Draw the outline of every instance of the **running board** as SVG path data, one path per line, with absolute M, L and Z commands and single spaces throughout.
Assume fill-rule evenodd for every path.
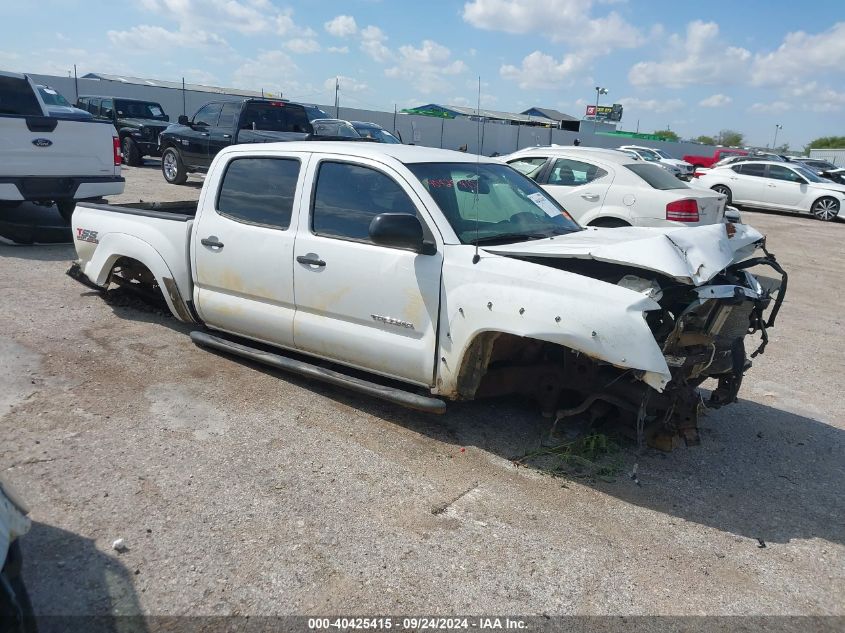
M 447 407 L 443 400 L 421 395 L 346 375 L 342 373 L 237 343 L 200 331 L 192 331 L 190 335 L 193 342 L 198 345 L 229 353 L 261 363 L 277 369 L 295 373 L 324 382 L 349 389 L 413 409 L 431 413 L 443 414 Z

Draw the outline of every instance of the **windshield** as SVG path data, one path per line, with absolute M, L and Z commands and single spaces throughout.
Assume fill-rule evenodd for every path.
M 156 119 L 161 120 L 166 120 L 167 118 L 160 104 L 153 102 L 148 102 L 121 100 L 115 100 L 115 106 L 118 116 L 126 118 Z
M 657 153 L 651 150 L 645 149 L 638 149 L 637 151 L 643 158 L 645 160 L 649 162 L 659 162 L 661 158 Z
M 303 105 L 304 109 L 309 120 L 312 121 L 316 119 L 322 119 L 331 118 L 329 114 L 324 111 L 320 108 L 314 105 Z
M 664 150 L 658 149 L 651 150 L 662 158 L 665 159 L 674 160 L 674 157 L 670 155 L 666 152 Z
M 53 89 L 45 86 L 38 86 L 38 89 L 43 101 L 47 105 L 70 107 L 72 107 L 71 105 L 63 96 Z
M 508 166 L 488 163 L 421 163 L 407 165 L 436 202 L 462 243 L 508 243 L 549 237 L 580 230 L 579 226 L 560 205 L 532 181 Z
M 837 167 L 831 163 L 826 161 L 802 161 L 804 165 L 806 165 L 814 169 L 823 170 L 830 170 L 837 169 Z
M 401 144 L 401 142 L 394 136 L 382 128 L 373 126 L 362 125 L 353 123 L 353 126 L 360 136 L 364 138 L 369 138 L 381 143 L 396 144 Z
M 819 177 L 818 175 L 809 169 L 803 166 L 797 166 L 793 166 L 794 171 L 795 171 L 811 182 L 818 183 L 822 183 L 829 182 L 829 180 L 824 178 Z
M 654 189 L 663 190 L 682 189 L 690 187 L 687 184 L 677 178 L 669 172 L 661 167 L 654 165 L 643 163 L 632 163 L 624 166 L 638 176 Z

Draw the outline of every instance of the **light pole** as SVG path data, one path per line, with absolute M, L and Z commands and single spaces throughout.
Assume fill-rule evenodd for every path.
M 775 126 L 774 141 L 773 139 L 772 150 L 774 151 L 776 147 L 776 143 L 779 129 L 780 131 L 784 127 L 780 124 L 776 124 Z
M 609 89 L 597 86 L 595 88 L 597 94 L 596 99 L 596 108 L 594 116 L 594 120 L 593 133 L 595 133 L 597 128 L 598 112 L 599 103 L 600 95 L 606 95 L 609 93 Z

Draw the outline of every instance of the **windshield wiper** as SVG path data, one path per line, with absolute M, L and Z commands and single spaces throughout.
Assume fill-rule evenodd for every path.
M 544 239 L 554 236 L 544 233 L 504 233 L 502 234 L 484 236 L 470 240 L 466 243 L 471 245 L 494 242 L 527 241 L 540 239 Z

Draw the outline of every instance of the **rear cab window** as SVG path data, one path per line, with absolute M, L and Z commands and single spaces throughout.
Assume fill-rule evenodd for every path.
M 227 166 L 218 193 L 216 209 L 218 214 L 238 222 L 285 230 L 289 229 L 301 163 L 297 158 L 256 157 L 234 158 Z
M 32 88 L 26 79 L 15 77 L 0 76 L 0 114 L 27 116 L 42 116 L 43 112 L 40 104 Z
M 685 183 L 661 167 L 650 163 L 645 162 L 641 163 L 634 163 L 625 165 L 626 168 L 631 171 L 643 180 L 650 186 L 655 189 L 660 190 L 685 189 L 690 187 Z
M 313 133 L 312 127 L 305 110 L 303 106 L 282 101 L 270 101 L 266 102 L 248 102 L 244 108 L 239 129 L 251 129 L 267 131 L 309 133 Z

